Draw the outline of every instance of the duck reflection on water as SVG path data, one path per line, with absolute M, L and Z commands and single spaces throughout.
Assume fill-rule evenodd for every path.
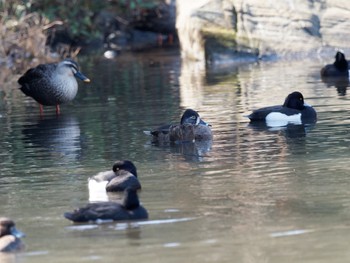
M 322 82 L 325 83 L 326 87 L 328 88 L 335 87 L 339 96 L 345 96 L 347 91 L 347 89 L 350 85 L 349 77 L 345 76 L 342 77 L 322 77 Z
M 61 116 L 49 118 L 41 118 L 36 122 L 29 121 L 32 123 L 23 125 L 22 133 L 24 136 L 25 148 L 35 148 L 37 153 L 38 148 L 53 155 L 59 155 L 69 159 L 78 159 L 81 155 L 81 133 L 78 120 L 72 116 Z
M 252 122 L 248 124 L 248 128 L 249 127 L 256 131 L 278 132 L 280 132 L 284 134 L 286 138 L 298 138 L 305 137 L 309 131 L 311 131 L 315 125 L 316 122 L 308 123 L 294 124 L 296 123 L 288 123 L 284 125 L 276 126 L 269 126 L 267 123 L 263 122 Z
M 185 159 L 187 161 L 195 162 L 200 161 L 198 162 L 203 161 L 203 160 L 211 150 L 213 141 L 211 140 L 207 140 L 203 141 L 188 142 L 178 143 L 169 144 L 155 143 L 148 143 L 144 146 L 147 147 L 153 146 L 163 150 L 164 151 L 169 151 L 171 152 L 169 153 L 182 155 Z

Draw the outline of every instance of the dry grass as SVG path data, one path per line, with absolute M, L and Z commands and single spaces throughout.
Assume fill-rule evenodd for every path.
M 29 68 L 38 65 L 38 64 L 56 61 L 68 56 L 73 57 L 77 55 L 79 51 L 79 49 L 72 50 L 70 46 L 62 46 L 58 52 L 54 53 L 50 52 L 50 48 L 46 44 L 47 37 L 46 30 L 58 24 L 63 24 L 59 21 L 57 21 L 50 23 L 50 21 L 37 13 L 31 13 L 18 17 L 9 15 L 5 12 L 0 13 L 0 82 L 4 88 L 7 82 L 13 82 L 12 78 L 17 77 L 17 74 L 22 74 Z
M 29 65 L 36 62 L 33 60 L 45 60 L 48 55 L 48 51 L 46 47 L 46 36 L 44 32 L 44 28 L 48 24 L 48 20 L 35 13 L 31 14 L 20 17 L 20 18 L 1 16 L 0 23 L 0 61 L 2 65 L 12 69 L 20 69 L 24 67 L 24 65 Z

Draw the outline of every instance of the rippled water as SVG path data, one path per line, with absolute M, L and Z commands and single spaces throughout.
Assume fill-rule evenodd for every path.
M 80 60 L 83 71 L 93 82 L 89 85 L 80 84 L 79 96 L 71 103 L 61 107 L 62 115 L 56 118 L 54 108 L 45 108 L 44 117 L 40 118 L 38 107 L 31 99 L 26 98 L 12 85 L 1 90 L 0 127 L 2 134 L 0 141 L 0 214 L 16 219 L 18 229 L 26 233 L 26 251 L 20 254 L 0 257 L 1 262 L 249 262 L 344 262 L 349 260 L 348 243 L 350 210 L 350 169 L 347 164 L 350 140 L 349 98 L 345 91 L 327 85 L 320 80 L 319 70 L 325 62 L 320 60 L 265 62 L 240 66 L 226 71 L 206 71 L 197 63 L 182 63 L 176 50 L 120 56 L 114 60 L 87 58 Z M 88 199 L 87 179 L 99 171 L 109 170 L 116 159 L 130 159 L 136 163 L 143 188 L 139 198 L 150 213 L 150 219 L 144 222 L 73 225 L 61 216 L 64 212 L 86 203 Z M 184 109 L 190 107 L 198 110 L 203 119 L 212 124 L 214 139 L 212 143 L 163 147 L 151 145 L 149 139 L 142 131 L 167 122 L 179 120 Z M 303 92 L 306 102 L 314 106 L 318 113 L 318 122 L 312 126 L 288 126 L 281 129 L 251 126 L 244 116 L 258 107 L 283 103 L 287 94 L 296 90 Z

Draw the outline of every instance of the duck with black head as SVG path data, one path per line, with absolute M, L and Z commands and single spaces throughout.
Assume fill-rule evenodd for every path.
M 137 190 L 141 189 L 141 185 L 138 179 L 137 169 L 133 162 L 126 160 L 116 161 L 110 171 L 101 172 L 94 176 L 90 178 L 88 182 L 89 194 L 89 202 L 102 201 L 107 201 L 108 199 L 106 192 L 122 192 L 127 188 L 131 188 Z
M 323 67 L 320 72 L 322 81 L 328 86 L 326 87 L 336 87 L 337 90 L 339 94 L 343 96 L 346 95 L 347 88 L 350 86 L 349 73 L 349 63 L 346 59 L 344 54 L 342 52 L 338 51 L 336 54 L 335 58 L 335 62 L 333 64 L 329 64 Z
M 348 77 L 349 75 L 349 67 L 348 62 L 345 57 L 344 53 L 338 51 L 335 56 L 335 62 L 332 64 L 328 64 L 323 67 L 320 72 L 322 78 L 329 78 Z
M 15 252 L 24 249 L 24 245 L 21 240 L 20 238 L 25 236 L 24 234 L 16 229 L 14 221 L 10 219 L 5 217 L 1 217 L 0 220 L 0 252 Z
M 255 122 L 264 121 L 268 124 L 272 124 L 281 123 L 281 125 L 285 125 L 289 123 L 301 124 L 306 122 L 311 123 L 316 122 L 317 118 L 316 112 L 313 107 L 305 103 L 303 95 L 300 92 L 296 91 L 289 94 L 286 98 L 283 105 L 279 105 L 266 107 L 255 110 L 248 116 L 251 122 Z
M 60 114 L 60 104 L 70 102 L 76 97 L 78 89 L 78 84 L 75 78 L 78 78 L 85 82 L 90 82 L 90 80 L 79 71 L 78 63 L 71 59 L 66 59 L 58 63 L 41 64 L 34 68 L 29 69 L 25 74 L 18 79 L 18 83 L 21 85 L 20 90 L 27 96 L 31 97 L 39 103 L 41 115 L 43 112 L 43 105 L 48 106 L 56 106 L 56 115 Z
M 150 131 L 144 131 L 145 134 L 152 136 L 153 142 L 190 142 L 206 140 L 211 140 L 213 137 L 211 127 L 211 125 L 201 119 L 197 111 L 190 109 L 186 109 L 182 116 L 179 124 L 170 124 L 159 127 Z
M 94 222 L 100 220 L 111 220 L 115 221 L 126 220 L 143 220 L 148 218 L 148 213 L 146 209 L 141 205 L 136 190 L 131 188 L 127 188 L 124 192 L 123 199 L 119 202 L 102 202 L 90 203 L 83 207 L 77 209 L 72 212 L 68 212 L 64 213 L 64 217 L 74 222 L 87 222 L 91 221 Z

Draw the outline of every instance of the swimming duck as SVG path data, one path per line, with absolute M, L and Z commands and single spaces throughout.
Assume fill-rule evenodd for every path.
M 13 252 L 18 251 L 24 248 L 24 244 L 22 242 L 20 238 L 25 236 L 24 235 L 24 234 L 16 229 L 14 221 L 8 218 L 4 217 L 0 218 L 0 252 Z
M 127 188 L 124 192 L 124 196 L 122 202 L 104 202 L 90 203 L 83 207 L 75 210 L 72 212 L 68 212 L 64 213 L 64 217 L 74 222 L 84 222 L 100 220 L 139 220 L 148 218 L 148 213 L 146 209 L 140 204 L 136 190 L 131 188 Z
M 332 64 L 328 64 L 324 66 L 321 70 L 321 77 L 327 78 L 348 77 L 349 75 L 349 69 L 348 62 L 345 57 L 345 56 L 342 52 L 338 51 L 335 56 L 335 62 Z
M 123 191 L 127 188 L 131 188 L 137 190 L 141 189 L 141 185 L 137 177 L 137 170 L 135 166 L 131 161 L 127 160 L 121 161 L 116 161 L 113 166 L 111 171 L 101 172 L 94 176 L 90 178 L 88 182 L 89 194 L 89 199 L 91 202 L 96 201 L 104 201 L 108 200 L 108 195 L 107 197 L 106 192 L 118 192 Z
M 283 105 L 274 106 L 266 107 L 253 111 L 248 117 L 251 122 L 258 121 L 265 121 L 268 123 L 281 122 L 283 126 L 289 123 L 294 123 L 298 124 L 306 121 L 309 122 L 315 122 L 317 118 L 316 111 L 308 104 L 304 103 L 304 97 L 300 92 L 296 91 L 287 96 Z
M 191 109 L 187 109 L 183 114 L 181 119 L 180 124 L 169 125 L 165 125 L 157 128 L 151 131 L 144 131 L 145 134 L 153 136 L 153 141 L 155 142 L 159 141 L 168 142 L 191 142 L 203 140 L 212 140 L 212 132 L 209 124 L 202 120 L 199 115 L 196 111 Z
M 49 106 L 54 104 L 56 107 L 56 113 L 60 114 L 60 104 L 68 102 L 74 99 L 78 90 L 78 85 L 75 78 L 78 78 L 85 82 L 90 82 L 90 80 L 79 71 L 79 67 L 77 63 L 71 59 L 66 59 L 58 63 L 41 64 L 34 68 L 29 69 L 24 75 L 19 78 L 18 83 L 21 85 L 20 90 L 26 95 L 31 97 L 39 103 L 40 107 L 40 113 L 43 113 L 43 105 Z

